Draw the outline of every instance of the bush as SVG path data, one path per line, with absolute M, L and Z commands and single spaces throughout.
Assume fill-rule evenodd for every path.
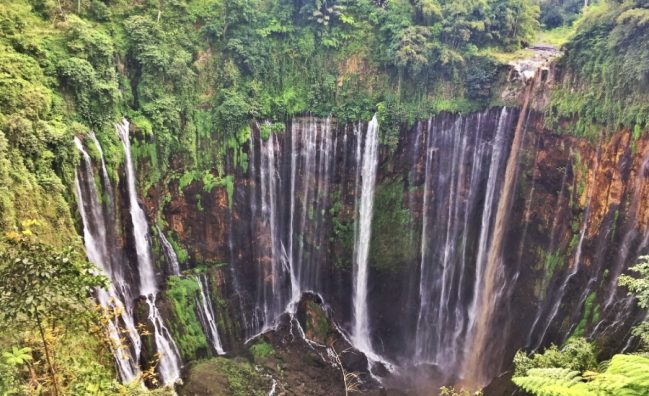
M 582 338 L 571 338 L 560 348 L 553 344 L 542 353 L 535 353 L 528 357 L 523 351 L 518 351 L 514 359 L 515 369 L 515 376 L 524 376 L 529 370 L 539 368 L 563 368 L 574 371 L 584 371 L 595 368 L 597 365 L 596 356 L 594 348 L 589 342 Z

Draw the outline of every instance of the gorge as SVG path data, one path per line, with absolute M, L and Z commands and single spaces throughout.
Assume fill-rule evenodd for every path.
M 0 350 L 25 346 L 30 357 L 10 370 L 23 394 L 71 394 L 294 395 L 362 394 L 375 395 L 514 395 L 519 385 L 521 354 L 539 354 L 581 339 L 588 340 L 600 361 L 644 351 L 646 312 L 621 281 L 649 251 L 649 114 L 646 106 L 649 60 L 626 51 L 632 32 L 642 38 L 647 4 L 603 2 L 588 6 L 565 45 L 536 44 L 524 24 L 506 31 L 495 22 L 516 7 L 491 1 L 481 5 L 460 3 L 469 10 L 461 21 L 451 2 L 382 1 L 232 1 L 212 0 L 127 4 L 97 1 L 72 4 L 23 1 L 3 5 L 2 49 L 13 58 L 0 60 L 0 87 L 6 93 L 0 118 L 0 232 L 0 273 L 23 261 L 4 254 L 36 240 L 54 248 L 69 246 L 93 265 L 80 276 L 98 277 L 87 299 L 70 304 L 86 314 L 56 314 L 20 336 L 11 334 L 30 314 L 11 316 L 0 311 Z M 517 17 L 538 28 L 538 3 L 523 1 Z M 11 286 L 0 286 L 0 298 L 28 301 Z M 67 349 L 94 372 L 69 368 Z M 464 44 L 449 31 L 472 25 Z M 633 80 L 625 73 L 646 63 Z M 592 65 L 605 59 L 620 68 Z M 593 383 L 586 374 L 573 382 Z M 33 277 L 47 282 L 54 274 Z

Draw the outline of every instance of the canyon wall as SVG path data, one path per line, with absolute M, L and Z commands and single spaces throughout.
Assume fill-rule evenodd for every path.
M 484 383 L 508 368 L 516 349 L 535 350 L 577 334 L 597 338 L 605 354 L 634 347 L 628 330 L 641 314 L 624 291 L 616 287 L 616 277 L 649 250 L 649 140 L 633 140 L 630 131 L 622 130 L 595 143 L 546 130 L 542 112 L 526 111 L 510 204 L 503 232 L 495 299 L 481 301 L 482 275 L 493 236 L 512 141 L 521 112 L 515 108 L 496 108 L 471 115 L 442 114 L 402 129 L 398 147 L 379 146 L 370 249 L 367 293 L 370 345 L 378 357 L 400 368 L 415 367 L 426 372 L 431 383 Z M 207 188 L 198 180 L 181 189 L 177 182 L 157 184 L 143 198 L 150 222 L 156 221 L 182 257 L 180 267 L 188 277 L 194 268 L 206 273 L 225 350 L 235 354 L 246 340 L 266 330 L 308 290 L 320 294 L 332 311 L 336 321 L 350 337 L 353 331 L 354 251 L 358 226 L 359 172 L 368 124 L 337 125 L 334 120 L 305 117 L 290 121 L 283 132 L 266 133 L 260 125 L 253 125 L 247 150 L 247 167 L 230 166 L 236 182 L 231 193 L 224 187 Z M 466 361 L 471 352 L 472 328 L 486 326 L 478 373 L 466 371 Z M 172 273 L 156 238 L 152 236 L 160 283 Z M 492 304 L 489 323 L 476 323 L 484 304 Z M 181 326 L 173 325 L 179 338 L 185 337 Z M 396 375 L 395 386 L 403 386 L 403 375 Z M 169 323 L 176 320 L 173 313 L 167 313 Z

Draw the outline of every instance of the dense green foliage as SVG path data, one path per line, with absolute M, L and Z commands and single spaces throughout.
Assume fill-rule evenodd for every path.
M 271 358 L 275 355 L 275 351 L 272 344 L 266 342 L 262 340 L 256 343 L 250 347 L 250 351 L 253 356 L 254 360 L 258 362 L 261 360 Z
M 540 0 L 540 21 L 545 27 L 550 29 L 559 27 L 564 25 L 568 25 L 575 21 L 581 12 L 584 6 L 584 0 Z
M 309 112 L 318 115 L 332 114 L 342 121 L 368 119 L 377 109 L 382 110 L 383 121 L 397 123 L 442 110 L 470 110 L 487 103 L 496 77 L 496 62 L 478 53 L 477 47 L 518 48 L 533 38 L 539 8 L 529 0 L 481 1 L 396 0 L 384 2 L 365 0 L 355 1 L 217 0 L 127 3 L 123 2 L 80 1 L 75 3 L 34 0 L 30 5 L 24 1 L 3 5 L 2 42 L 6 59 L 1 62 L 9 76 L 3 83 L 2 112 L 12 116 L 2 120 L 10 147 L 20 147 L 25 159 L 42 152 L 13 141 L 15 134 L 31 146 L 38 140 L 56 145 L 55 153 L 69 153 L 71 134 L 94 128 L 108 151 L 107 158 L 119 160 L 112 124 L 121 115 L 129 116 L 142 139 L 134 145 L 136 158 L 150 160 L 149 172 L 145 172 L 145 189 L 167 176 L 175 179 L 190 171 L 209 171 L 219 180 L 226 180 L 226 153 L 235 154 L 239 165 L 247 163 L 239 146 L 248 140 L 245 132 L 251 118 L 283 121 L 289 116 Z M 70 165 L 69 159 L 46 155 L 41 172 L 51 171 L 53 161 L 57 160 L 55 169 Z
M 645 394 L 649 386 L 649 358 L 637 355 L 616 355 L 606 364 L 601 372 L 589 371 L 583 374 L 566 368 L 540 368 L 530 369 L 524 377 L 516 377 L 512 380 L 524 390 L 538 396 L 588 396 L 592 395 L 611 396 L 636 396 Z
M 637 277 L 633 277 L 626 275 L 621 276 L 619 280 L 620 285 L 628 288 L 630 294 L 634 295 L 637 299 L 639 307 L 645 309 L 649 308 L 649 256 L 645 256 L 641 258 L 640 263 L 631 268 L 631 272 L 635 273 Z M 649 318 L 644 318 L 646 319 L 633 329 L 633 335 L 640 337 L 644 350 L 649 350 Z
M 577 12 L 575 2 L 543 1 L 540 7 L 532 0 L 222 0 L 184 1 L 17 0 L 0 2 L 0 231 L 20 231 L 23 220 L 36 219 L 41 225 L 37 242 L 28 242 L 19 235 L 0 243 L 0 325 L 12 324 L 12 334 L 0 337 L 0 392 L 49 392 L 58 380 L 63 390 L 75 394 L 140 394 L 141 390 L 118 387 L 99 331 L 82 327 L 94 320 L 87 297 L 89 288 L 99 282 L 81 256 L 73 218 L 72 184 L 78 157 L 71 140 L 94 129 L 106 154 L 110 176 L 115 180 L 124 155 L 112 124 L 124 115 L 131 121 L 134 133 L 133 153 L 139 167 L 140 189 L 177 187 L 182 191 L 197 182 L 207 194 L 215 188 L 224 188 L 232 205 L 236 170 L 248 167 L 244 145 L 249 141 L 251 120 L 268 120 L 261 137 L 283 132 L 284 121 L 297 114 L 332 115 L 340 121 L 366 120 L 377 112 L 381 125 L 381 143 L 394 150 L 402 126 L 441 111 L 467 112 L 492 104 L 502 64 L 490 52 L 511 52 L 531 43 L 540 20 L 548 27 L 569 23 Z M 551 120 L 569 119 L 577 122 L 570 132 L 591 136 L 599 125 L 632 127 L 636 136 L 647 126 L 649 35 L 647 1 L 605 2 L 584 19 L 562 65 L 563 82 L 552 98 Z M 386 263 L 406 262 L 416 255 L 410 234 L 412 220 L 403 206 L 402 185 L 389 183 L 378 187 L 372 261 L 379 269 L 392 270 Z M 174 319 L 171 329 L 185 359 L 195 359 L 209 348 L 195 313 L 198 286 L 193 278 L 171 278 L 166 289 Z M 218 360 L 234 394 L 251 394 L 261 380 L 248 363 Z M 337 238 L 342 244 L 352 244 L 353 223 L 338 196 L 330 209 Z M 69 332 L 60 333 L 62 319 L 76 319 L 81 313 L 89 315 Z M 549 256 L 545 269 L 549 277 L 559 264 Z M 593 318 L 597 311 L 590 297 L 584 316 Z M 172 238 L 181 261 L 187 260 L 187 252 Z M 252 346 L 252 353 L 262 356 L 268 352 L 266 346 Z M 48 349 L 56 359 L 46 363 Z
M 561 72 L 561 83 L 553 93 L 549 120 L 558 121 L 564 119 L 571 122 L 563 128 L 566 132 L 595 139 L 601 134 L 603 128 L 610 132 L 622 126 L 632 130 L 636 139 L 649 125 L 649 55 L 649 4 L 643 0 L 626 1 L 622 3 L 610 0 L 590 8 L 579 25 L 576 35 L 566 46 L 566 53 L 559 65 Z
M 187 381 L 184 386 L 180 389 L 179 394 L 188 396 L 199 394 L 245 396 L 261 396 L 266 395 L 271 388 L 271 379 L 265 376 L 246 360 L 240 359 L 234 359 L 216 358 L 196 363 L 190 368 Z
M 3 394 L 48 392 L 59 394 L 65 390 L 74 393 L 94 385 L 98 390 L 110 388 L 114 385 L 111 359 L 102 361 L 100 357 L 107 357 L 105 346 L 101 345 L 98 338 L 84 335 L 98 323 L 89 298 L 92 288 L 107 284 L 105 278 L 94 275 L 94 267 L 85 260 L 80 258 L 76 250 L 71 247 L 60 250 L 36 241 L 31 230 L 27 229 L 20 233 L 10 233 L 3 242 L 5 248 L 0 251 L 0 335 L 0 346 L 14 345 L 10 351 L 4 351 L 0 365 L 0 390 Z M 69 353 L 86 347 L 88 351 L 75 356 Z M 105 351 L 93 356 L 95 350 Z
M 196 313 L 198 301 L 199 286 L 197 278 L 191 277 L 186 277 L 174 276 L 168 279 L 166 296 L 171 303 L 173 312 L 174 320 L 171 321 L 171 330 L 177 345 L 179 348 L 183 358 L 187 360 L 195 360 L 201 351 L 204 355 L 208 349 L 208 343 Z
M 569 339 L 566 344 L 560 349 L 553 345 L 543 353 L 536 353 L 530 356 L 519 350 L 514 359 L 515 367 L 513 382 L 526 391 L 538 396 L 579 396 L 600 395 L 604 396 L 633 395 L 644 395 L 649 387 L 649 356 L 640 354 L 636 355 L 620 354 L 616 355 L 609 361 L 597 364 L 593 346 L 582 339 Z M 649 257 L 642 257 L 640 263 L 630 270 L 639 276 L 636 278 L 625 275 L 620 278 L 620 284 L 627 287 L 637 298 L 640 308 L 646 308 L 649 301 Z M 649 322 L 646 320 L 634 329 L 634 335 L 639 336 L 646 348 L 649 338 Z
M 559 348 L 553 344 L 542 353 L 537 353 L 527 356 L 524 352 L 519 351 L 514 358 L 515 368 L 515 376 L 524 376 L 530 369 L 545 368 L 564 368 L 573 371 L 583 371 L 591 369 L 596 366 L 596 355 L 593 346 L 584 339 L 580 338 L 570 338 L 563 347 Z
M 413 234 L 414 230 L 414 220 L 410 210 L 404 201 L 403 183 L 388 182 L 378 185 L 375 194 L 375 207 L 372 225 L 372 236 L 370 256 L 371 265 L 383 271 L 398 271 L 409 262 L 416 261 L 418 251 Z M 400 246 L 396 250 L 394 246 Z

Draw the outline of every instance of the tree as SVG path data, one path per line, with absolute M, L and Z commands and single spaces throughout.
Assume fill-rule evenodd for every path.
M 430 29 L 422 26 L 412 26 L 402 31 L 395 49 L 396 65 L 403 69 L 408 70 L 414 74 L 419 73 L 429 62 L 431 47 L 430 37 L 431 37 Z
M 23 329 L 36 331 L 43 345 L 47 365 L 52 384 L 54 395 L 60 394 L 54 361 L 46 339 L 45 325 L 58 321 L 72 323 L 84 315 L 87 300 L 93 288 L 107 286 L 107 279 L 101 276 L 95 275 L 95 268 L 78 254 L 76 249 L 69 247 L 59 250 L 35 240 L 28 229 L 22 233 L 10 232 L 3 242 L 6 248 L 0 251 L 0 329 L 14 331 Z
M 630 294 L 634 295 L 637 299 L 639 307 L 645 309 L 649 308 L 649 256 L 640 257 L 640 262 L 629 270 L 639 275 L 637 277 L 633 277 L 626 275 L 621 276 L 619 280 L 619 284 L 628 288 Z M 633 335 L 640 337 L 644 347 L 649 349 L 649 317 L 633 329 Z
M 544 368 L 564 368 L 573 371 L 579 372 L 592 369 L 597 366 L 595 350 L 592 345 L 586 340 L 582 338 L 572 338 L 567 341 L 563 347 L 559 348 L 555 345 L 551 345 L 542 353 L 535 353 L 529 356 L 522 351 L 517 352 L 514 358 L 515 370 L 514 376 L 523 376 L 529 371 L 533 369 Z
M 528 0 L 519 0 L 491 1 L 490 8 L 492 14 L 489 19 L 491 24 L 488 30 L 488 37 L 497 44 L 509 48 L 518 48 L 522 45 L 528 44 L 534 37 L 534 35 L 539 26 L 538 20 L 539 14 L 539 6 Z

